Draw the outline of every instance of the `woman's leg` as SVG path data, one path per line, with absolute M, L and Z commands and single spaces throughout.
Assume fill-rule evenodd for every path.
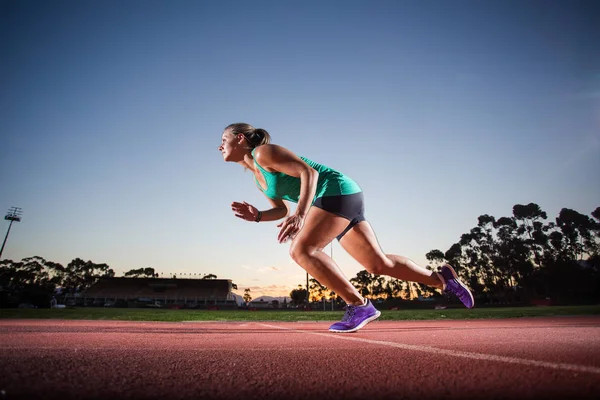
M 304 269 L 320 283 L 336 293 L 347 303 L 353 305 L 362 305 L 364 301 L 363 297 L 358 292 L 331 257 L 322 251 L 324 247 L 337 237 L 348 226 L 349 220 L 316 207 L 311 207 L 307 215 L 301 230 L 294 239 L 290 248 L 290 254 L 293 260 Z
M 436 272 L 428 270 L 418 265 L 411 260 L 402 256 L 384 253 L 379 244 L 372 228 L 367 221 L 362 221 L 356 225 L 345 234 L 339 242 L 345 250 L 369 272 L 378 275 L 385 275 L 407 281 L 417 282 L 441 289 L 443 288 L 443 284 L 439 276 Z

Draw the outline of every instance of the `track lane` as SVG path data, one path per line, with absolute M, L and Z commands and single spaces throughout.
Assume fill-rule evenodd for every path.
M 597 339 L 600 335 L 600 317 L 563 317 L 496 320 L 375 322 L 355 334 L 335 334 L 327 332 L 328 323 L 278 323 L 274 322 L 206 323 L 181 323 L 105 321 L 0 320 L 0 389 L 5 390 L 5 399 L 36 398 L 58 399 L 103 398 L 155 399 L 159 398 L 254 399 L 301 399 L 322 397 L 357 399 L 420 398 L 487 398 L 594 398 L 600 395 L 600 350 Z M 581 367 L 568 369 L 560 363 Z

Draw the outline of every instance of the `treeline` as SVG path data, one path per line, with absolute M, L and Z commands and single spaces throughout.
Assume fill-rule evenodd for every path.
M 564 207 L 553 221 L 547 221 L 547 215 L 535 202 L 524 205 L 514 205 L 511 216 L 497 218 L 486 214 L 479 216 L 477 225 L 464 235 L 445 252 L 435 249 L 425 255 L 430 264 L 427 268 L 432 270 L 447 262 L 453 266 L 461 278 L 465 280 L 472 290 L 478 304 L 530 303 L 548 299 L 554 304 L 580 304 L 600 301 L 600 206 L 588 216 Z M 399 298 L 408 300 L 420 297 L 438 297 L 442 294 L 429 286 L 371 274 L 361 270 L 351 281 L 361 294 L 372 298 L 395 299 Z M 338 296 L 313 279 L 310 283 L 310 300 L 314 301 Z
M 434 263 L 449 262 L 468 283 L 476 295 L 484 301 L 525 301 L 549 298 L 555 303 L 587 303 L 600 301 L 600 206 L 588 216 L 564 207 L 554 220 L 546 222 L 548 216 L 535 202 L 524 205 L 514 205 L 512 216 L 497 218 L 486 214 L 478 217 L 478 224 L 465 234 L 444 253 L 436 249 L 427 254 L 427 259 Z
M 51 298 L 58 288 L 65 294 L 73 294 L 83 291 L 91 286 L 101 277 L 115 277 L 115 272 L 106 264 L 98 264 L 78 258 L 71 261 L 66 267 L 58 263 L 48 261 L 41 257 L 35 256 L 26 258 L 18 262 L 6 259 L 0 261 L 0 307 L 15 307 L 21 303 L 30 303 L 38 307 L 48 307 Z
M 48 307 L 51 299 L 54 295 L 72 296 L 78 293 L 82 293 L 89 288 L 101 278 L 115 276 L 115 272 L 106 264 L 98 264 L 91 261 L 85 261 L 79 258 L 72 260 L 66 267 L 58 263 L 49 261 L 39 256 L 25 258 L 18 262 L 6 259 L 0 261 L 0 308 L 15 307 L 22 303 L 29 303 L 39 307 Z M 153 268 L 148 267 L 144 268 L 134 269 L 124 272 L 124 277 L 135 278 L 158 278 L 159 274 Z M 198 279 L 217 279 L 216 274 L 199 274 Z M 179 277 L 190 278 L 192 274 L 180 274 Z M 178 275 L 174 273 L 168 279 L 177 279 Z M 232 288 L 237 290 L 237 285 L 232 282 Z
M 478 217 L 478 223 L 445 252 L 436 249 L 427 253 L 428 269 L 434 269 L 446 262 L 450 263 L 471 288 L 478 304 L 530 303 L 542 299 L 550 298 L 554 304 L 580 304 L 600 301 L 600 206 L 588 216 L 564 207 L 553 221 L 547 221 L 547 215 L 535 202 L 525 205 L 514 205 L 511 216 L 498 218 L 485 214 Z M 106 264 L 100 264 L 76 258 L 66 266 L 35 256 L 17 262 L 6 259 L 0 261 L 0 307 L 11 307 L 27 301 L 39 307 L 46 307 L 57 288 L 64 294 L 73 294 L 84 291 L 102 277 L 115 277 L 115 272 Z M 350 280 L 362 295 L 374 298 L 411 300 L 420 297 L 440 297 L 439 291 L 425 285 L 371 274 L 363 270 Z M 312 278 L 310 279 L 310 301 L 339 297 Z M 125 272 L 125 277 L 158 277 L 153 268 L 141 268 Z M 306 290 L 300 286 L 289 294 L 293 302 L 300 305 L 306 298 Z M 217 279 L 216 275 L 205 273 L 202 279 Z

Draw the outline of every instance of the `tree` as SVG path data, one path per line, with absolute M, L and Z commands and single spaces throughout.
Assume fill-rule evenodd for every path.
M 370 292 L 373 299 L 382 297 L 385 294 L 387 278 L 385 276 L 377 275 L 373 275 L 373 278 L 371 282 L 370 288 Z
M 319 301 L 323 298 L 325 294 L 328 289 L 314 278 L 309 279 L 310 298 L 314 301 Z
M 64 268 L 59 264 L 48 261 L 38 256 L 23 258 L 20 262 L 14 262 L 7 259 L 0 261 L 0 307 L 16 306 L 20 303 L 25 302 L 30 302 L 39 307 L 47 307 L 54 292 L 61 284 Z
M 328 295 L 332 302 L 338 302 L 342 301 L 341 297 L 338 295 L 332 290 L 330 290 Z
M 437 249 L 434 249 L 427 253 L 426 254 L 426 259 L 431 262 L 434 263 L 434 266 L 441 266 L 444 262 L 445 261 L 444 257 L 444 253 Z
M 593 218 L 563 207 L 555 222 L 545 222 L 547 215 L 535 202 L 525 205 L 517 204 L 513 207 L 512 216 L 497 218 L 486 214 L 479 216 L 477 226 L 461 236 L 459 241 L 443 254 L 443 258 L 453 265 L 460 277 L 467 282 L 476 297 L 484 298 L 488 301 L 513 301 L 517 299 L 548 297 L 565 301 L 598 301 L 600 296 L 600 206 L 591 212 Z M 430 251 L 426 256 L 429 261 L 440 263 L 443 259 L 437 251 Z
M 413 296 L 412 295 L 412 289 L 411 291 L 412 286 L 412 282 L 406 281 L 404 281 L 403 284 L 403 297 L 408 300 L 412 300 Z
M 560 229 L 565 241 L 565 248 L 567 257 L 573 260 L 580 260 L 584 257 L 598 252 L 598 244 L 594 233 L 597 233 L 597 226 L 596 222 L 587 216 L 579 213 L 573 209 L 563 208 L 556 219 L 556 225 Z
M 450 248 L 444 255 L 444 257 L 448 262 L 454 266 L 456 266 L 460 264 L 460 258 L 462 255 L 462 251 L 460 243 L 454 243 Z
M 243 299 L 247 305 L 249 303 L 252 301 L 251 290 L 250 288 L 246 288 L 244 291 Z
M 302 287 L 302 285 L 298 285 L 298 288 L 291 291 L 289 295 L 293 303 L 298 306 L 304 303 L 307 298 L 307 290 Z
M 538 238 L 539 243 L 539 233 L 541 230 L 542 225 L 540 219 L 547 220 L 547 215 L 536 203 L 530 203 L 527 205 L 516 204 L 513 208 L 513 216 L 516 221 L 521 221 L 522 225 L 517 229 L 517 233 L 520 234 L 527 233 L 528 238 L 525 242 L 528 248 L 530 248 L 533 253 L 535 261 L 538 266 L 541 264 L 541 259 L 539 255 L 538 243 L 533 239 L 535 234 Z
M 90 287 L 101 277 L 114 277 L 115 273 L 107 264 L 96 264 L 91 261 L 84 261 L 80 258 L 76 258 L 69 263 L 65 269 L 65 275 L 63 285 L 68 292 L 72 292 L 83 291 Z
M 375 276 L 367 271 L 366 270 L 362 270 L 357 273 L 356 277 L 350 279 L 351 284 L 352 283 L 362 296 L 367 296 L 371 294 L 370 287 L 373 282 Z
M 402 285 L 402 281 L 396 278 L 389 278 L 386 283 L 384 290 L 384 294 L 385 293 L 387 298 L 390 299 L 394 298 L 401 297 Z
M 148 268 L 150 267 L 146 268 L 133 269 L 129 271 L 125 272 L 124 276 L 127 277 L 131 277 L 135 278 L 140 277 L 158 277 L 158 273 L 155 272 L 154 268 Z
M 591 229 L 594 234 L 595 239 L 594 240 L 594 245 L 591 252 L 590 258 L 600 258 L 600 207 L 597 207 L 591 214 L 595 221 L 593 219 L 591 222 Z

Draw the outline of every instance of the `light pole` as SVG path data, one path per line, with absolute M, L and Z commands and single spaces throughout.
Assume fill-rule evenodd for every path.
M 5 217 L 5 220 L 9 220 L 10 222 L 4 241 L 0 250 L 0 260 L 11 228 L 13 222 L 20 222 L 21 220 L 22 213 L 22 209 L 18 207 L 11 207 L 8 211 Z
M 306 300 L 307 306 L 308 307 L 310 303 L 309 296 L 309 275 L 307 271 L 306 276 L 306 286 L 307 296 Z

